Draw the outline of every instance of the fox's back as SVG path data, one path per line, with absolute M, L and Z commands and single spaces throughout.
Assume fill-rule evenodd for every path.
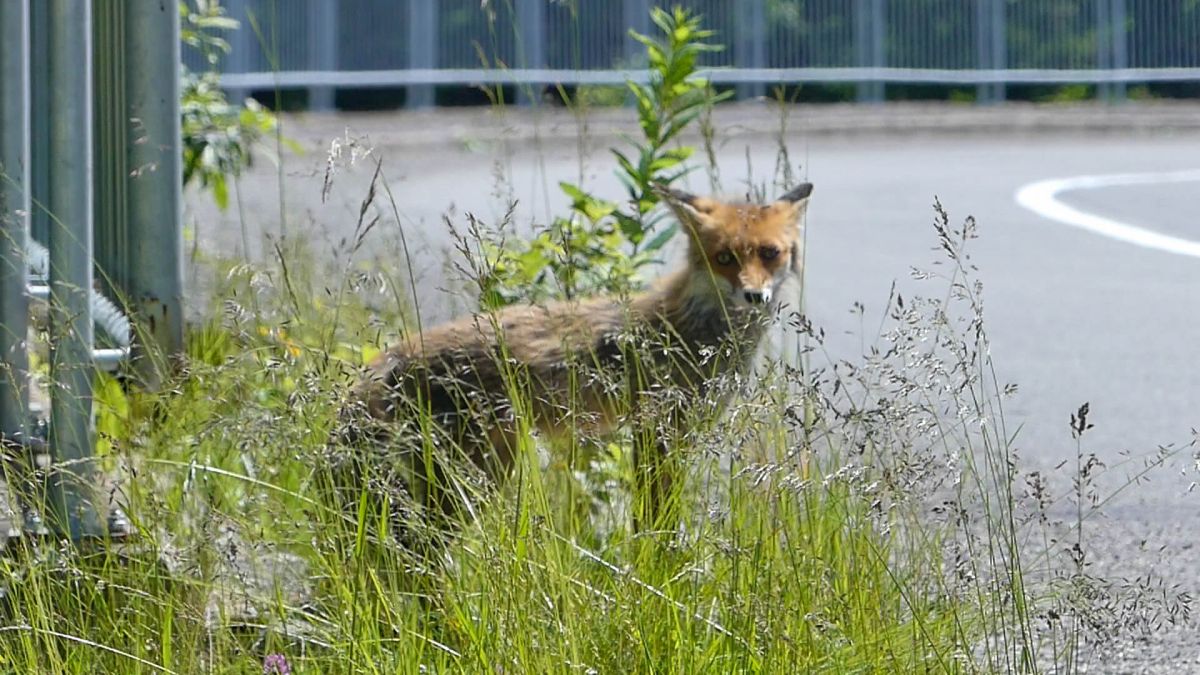
M 746 313 L 721 306 L 690 301 L 685 288 L 687 281 L 682 275 L 661 281 L 653 290 L 631 299 L 603 297 L 581 301 L 507 307 L 496 312 L 473 315 L 443 324 L 398 343 L 375 360 L 358 393 L 376 419 L 394 419 L 396 398 L 420 399 L 436 414 L 458 414 L 475 401 L 492 409 L 505 406 L 515 389 L 525 388 L 539 427 L 553 426 L 569 414 L 589 413 L 605 427 L 612 425 L 629 393 L 628 370 L 636 367 L 644 387 L 670 386 L 694 394 L 716 373 L 738 367 L 728 361 L 748 362 L 762 329 L 746 320 Z M 740 327 L 739 339 L 730 344 L 731 327 Z
M 359 395 L 375 419 L 392 419 L 397 414 L 396 398 L 422 399 L 434 414 L 459 414 L 473 402 L 492 407 L 500 405 L 512 395 L 514 387 L 528 387 L 531 401 L 544 407 L 557 406 L 579 386 L 579 372 L 604 373 L 617 367 L 616 338 L 627 324 L 625 307 L 616 299 L 600 298 L 589 301 L 513 306 L 496 311 L 464 317 L 426 330 L 391 347 L 369 366 L 369 374 L 359 385 Z

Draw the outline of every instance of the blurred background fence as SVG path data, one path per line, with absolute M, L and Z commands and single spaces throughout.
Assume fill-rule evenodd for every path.
M 231 16 L 244 22 L 231 54 L 220 63 L 224 85 L 235 93 L 279 89 L 303 92 L 303 104 L 315 109 L 379 104 L 379 89 L 395 89 L 394 101 L 415 107 L 450 101 L 438 91 L 482 84 L 506 85 L 524 102 L 537 101 L 548 86 L 613 85 L 637 76 L 642 50 L 628 35 L 629 28 L 648 33 L 650 6 L 684 5 L 700 12 L 726 49 L 706 58 L 713 82 L 736 86 L 740 97 L 763 95 L 778 85 L 817 85 L 815 92 L 841 85 L 841 98 L 874 101 L 903 96 L 915 86 L 960 88 L 959 97 L 988 103 L 1010 97 L 1010 86 L 1079 85 L 1104 98 L 1124 98 L 1130 84 L 1172 83 L 1193 96 L 1200 78 L 1200 0 L 691 0 L 680 3 L 636 0 L 224 0 Z M 198 54 L 189 54 L 193 67 L 203 67 Z M 356 100 L 352 92 L 376 91 Z

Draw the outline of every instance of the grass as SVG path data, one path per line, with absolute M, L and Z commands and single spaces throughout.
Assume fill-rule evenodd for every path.
M 835 458 L 751 463 L 751 454 L 795 455 L 784 413 L 792 408 L 773 391 L 735 411 L 729 423 L 703 440 L 702 456 L 733 449 L 736 460 L 727 472 L 713 468 L 706 510 L 695 530 L 640 539 L 621 528 L 596 533 L 585 523 L 570 539 L 553 529 L 565 499 L 547 487 L 553 471 L 528 452 L 518 478 L 454 549 L 452 565 L 425 578 L 401 552 L 366 546 L 355 532 L 363 522 L 345 524 L 313 494 L 320 477 L 312 459 L 320 456 L 345 378 L 319 333 L 292 332 L 266 318 L 281 307 L 257 298 L 264 317 L 213 325 L 192 334 L 187 370 L 166 394 L 122 397 L 110 386 L 101 416 L 125 468 L 129 510 L 144 536 L 128 555 L 40 550 L 4 561 L 11 602 L 24 627 L 0 637 L 0 659 L 19 670 L 45 663 L 57 672 L 255 671 L 267 653 L 286 653 L 296 671 L 344 672 L 491 671 L 698 672 L 899 671 L 952 669 L 966 614 L 937 592 L 937 561 L 906 551 L 904 565 L 895 564 L 904 540 L 883 530 L 889 519 L 873 511 L 863 473 L 843 471 Z M 309 579 L 272 579 L 263 587 L 249 577 L 279 554 L 294 556 L 306 564 Z M 220 596 L 250 594 L 259 626 L 232 628 Z M 339 343 L 355 343 L 366 329 L 343 307 Z M 282 311 L 296 325 L 321 308 L 294 306 Z M 228 303 L 244 301 L 251 284 L 245 279 L 225 292 Z
M 223 267 L 210 321 L 190 331 L 187 356 L 176 378 L 159 393 L 128 392 L 101 376 L 97 405 L 108 467 L 121 477 L 122 498 L 142 535 L 124 548 L 31 545 L 0 560 L 8 613 L 0 639 L 0 665 L 15 672 L 263 672 L 263 664 L 285 661 L 293 672 L 1031 672 L 1075 658 L 1092 605 L 1034 591 L 1034 571 L 1063 569 L 1027 544 L 1016 514 L 1028 501 L 1018 493 L 1002 412 L 1005 390 L 993 381 L 966 247 L 974 225 L 952 228 L 942 212 L 936 232 L 952 271 L 930 281 L 942 298 L 890 298 L 889 319 L 860 363 L 823 362 L 823 334 L 798 313 L 782 315 L 793 335 L 788 359 L 767 355 L 753 380 L 731 382 L 742 393 L 723 417 L 709 412 L 688 448 L 683 529 L 634 535 L 626 525 L 631 474 L 626 437 L 583 439 L 595 452 L 573 464 L 528 441 L 513 481 L 483 508 L 440 564 L 414 556 L 375 535 L 388 529 L 367 502 L 351 517 L 324 498 L 326 441 L 355 368 L 413 322 L 406 276 L 352 262 L 370 227 L 342 250 L 343 261 L 327 269 L 300 249 L 279 247 L 273 263 Z
M 632 478 L 628 435 L 591 439 L 581 432 L 572 448 L 548 448 L 528 438 L 513 480 L 485 504 L 442 560 L 419 559 L 387 539 L 387 519 L 366 499 L 350 514 L 328 499 L 327 444 L 340 405 L 360 365 L 417 323 L 407 271 L 358 259 L 378 245 L 367 202 L 391 194 L 384 181 L 365 198 L 356 234 L 328 262 L 285 242 L 266 263 L 208 261 L 218 285 L 207 320 L 190 328 L 187 356 L 161 392 L 125 391 L 115 380 L 98 375 L 97 408 L 101 452 L 140 535 L 134 543 L 110 547 L 28 542 L 0 560 L 6 610 L 0 633 L 0 670 L 16 672 L 261 672 L 285 662 L 292 672 L 937 672 L 1077 672 L 1087 647 L 1117 635 L 1131 607 L 1144 624 L 1186 616 L 1187 597 L 1163 596 L 1148 584 L 1121 595 L 1115 584 L 1091 576 L 1082 561 L 1084 521 L 1096 512 L 1088 481 L 1096 469 L 1081 441 L 1068 553 L 1061 553 L 1049 513 L 1055 496 L 1026 489 L 1002 408 L 1011 389 L 995 380 L 969 248 L 975 222 L 957 225 L 937 206 L 933 236 L 944 254 L 924 277 L 928 297 L 889 296 L 885 319 L 857 361 L 838 361 L 826 354 L 822 330 L 794 310 L 781 313 L 782 350 L 767 350 L 753 377 L 728 381 L 738 394 L 727 411 L 704 408 L 683 459 L 689 475 L 680 493 L 681 529 L 635 534 L 628 527 Z M 403 261 L 403 248 L 381 258 Z

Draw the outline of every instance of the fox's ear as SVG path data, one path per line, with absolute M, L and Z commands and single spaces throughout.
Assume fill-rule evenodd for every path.
M 699 197 L 683 191 L 675 189 L 659 183 L 654 183 L 651 188 L 654 192 L 675 214 L 683 223 L 698 227 L 708 227 L 711 223 L 711 215 L 716 206 L 716 202 L 710 198 Z
M 796 218 L 799 218 L 806 210 L 808 202 L 813 190 L 813 185 L 810 183 L 801 183 L 787 192 L 776 200 L 776 204 L 780 205 L 792 210 Z
M 778 201 L 790 202 L 795 203 L 808 200 L 813 190 L 813 185 L 810 183 L 801 183 L 780 197 Z
M 777 200 L 777 204 L 793 211 L 793 217 L 796 221 L 798 228 L 800 225 L 800 217 L 805 213 L 809 199 L 813 190 L 813 185 L 809 183 L 801 183 L 786 193 Z M 803 232 L 795 239 L 792 246 L 790 264 L 792 272 L 798 277 L 802 277 L 803 267 Z

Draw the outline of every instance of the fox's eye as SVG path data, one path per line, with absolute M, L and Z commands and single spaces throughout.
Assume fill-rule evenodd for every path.
M 759 248 L 758 252 L 761 259 L 765 261 L 769 261 L 774 259 L 779 256 L 780 250 L 773 246 L 764 246 Z
M 733 254 L 730 250 L 726 249 L 719 252 L 715 257 L 716 262 L 721 265 L 730 265 L 735 262 L 735 258 Z

